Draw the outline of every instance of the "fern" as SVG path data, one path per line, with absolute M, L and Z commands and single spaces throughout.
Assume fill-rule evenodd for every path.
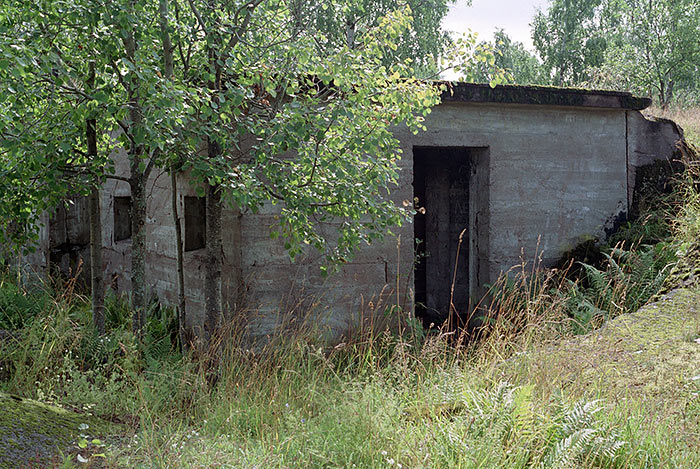
M 597 425 L 595 416 L 601 409 L 597 400 L 575 405 L 572 409 L 555 419 L 560 422 L 553 432 L 555 437 L 551 443 L 544 458 L 539 467 L 544 468 L 565 468 L 572 467 L 585 460 L 595 460 L 610 463 L 614 461 L 620 450 L 626 443 L 618 438 L 617 434 L 604 426 Z

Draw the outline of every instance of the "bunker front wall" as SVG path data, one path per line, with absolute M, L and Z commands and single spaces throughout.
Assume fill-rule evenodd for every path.
M 428 130 L 415 135 L 403 129 L 395 130 L 402 152 L 399 186 L 390 195 L 397 204 L 414 201 L 414 149 L 465 148 L 474 162 L 469 180 L 468 259 L 470 299 L 473 305 L 488 284 L 516 264 L 541 258 L 545 265 L 553 263 L 563 253 L 586 239 L 605 237 L 605 231 L 627 215 L 634 180 L 627 177 L 638 158 L 646 161 L 655 157 L 646 150 L 645 119 L 635 110 L 559 106 L 448 102 L 435 107 L 424 123 Z M 302 324 L 318 326 L 332 339 L 361 328 L 382 327 L 386 322 L 396 324 L 396 316 L 389 306 L 399 303 L 405 312 L 413 307 L 414 224 L 408 223 L 394 229 L 394 235 L 360 249 L 354 259 L 328 278 L 321 276 L 322 256 L 313 250 L 291 262 L 280 239 L 271 239 L 269 234 L 279 207 L 268 205 L 255 214 L 229 209 L 223 210 L 223 260 L 222 285 L 226 315 L 230 318 L 234 311 L 245 314 L 243 323 L 252 337 L 260 337 Z M 154 297 L 167 304 L 177 304 L 175 230 L 172 216 L 170 177 L 166 172 L 154 171 L 147 184 L 148 212 L 146 224 L 148 288 Z M 102 204 L 105 280 L 121 293 L 130 291 L 131 239 L 115 240 L 120 221 L 115 214 L 115 197 L 129 197 L 129 186 L 124 181 L 108 180 L 102 193 Z M 203 324 L 205 249 L 194 249 L 184 253 L 188 327 L 195 329 Z M 179 175 L 178 213 L 184 225 L 184 197 L 196 195 L 184 175 Z M 126 176 L 129 168 L 125 153 L 115 154 L 116 174 Z M 671 131 L 665 143 L 650 151 L 660 158 L 670 155 Z M 332 237 L 336 228 L 330 224 L 322 228 Z
M 414 135 L 407 132 L 398 133 L 406 157 L 402 161 L 402 186 L 398 197 L 411 197 L 412 162 L 410 157 L 415 147 L 461 147 L 477 149 L 476 158 L 488 158 L 487 174 L 474 178 L 470 183 L 480 185 L 474 190 L 489 201 L 476 209 L 474 226 L 469 230 L 488 231 L 487 235 L 471 236 L 477 242 L 486 242 L 486 246 L 471 247 L 478 273 L 472 278 L 474 293 L 484 292 L 483 284 L 494 282 L 498 276 L 523 260 L 529 262 L 541 259 L 544 265 L 552 264 L 564 252 L 586 239 L 604 237 L 606 227 L 627 213 L 626 111 L 591 108 L 477 104 L 471 103 L 446 103 L 436 107 L 426 121 L 427 131 Z M 406 227 L 405 235 L 410 236 L 411 227 Z
M 442 103 L 428 116 L 425 123 L 428 130 L 415 135 L 405 130 L 396 130 L 402 151 L 400 183 L 390 196 L 398 205 L 414 199 L 414 149 L 466 148 L 474 163 L 471 177 L 468 237 L 465 248 L 470 250 L 468 264 L 472 307 L 486 290 L 485 285 L 494 282 L 500 274 L 525 261 L 541 260 L 543 265 L 552 265 L 566 251 L 591 238 L 601 239 L 627 216 L 632 181 L 628 181 L 628 114 L 646 123 L 639 112 L 607 108 L 460 103 Z M 290 312 L 302 315 L 311 309 L 321 320 L 313 323 L 326 325 L 330 337 L 353 329 L 363 317 L 365 321 L 384 315 L 384 306 L 398 303 L 406 310 L 413 308 L 414 224 L 408 223 L 394 230 L 395 235 L 373 245 L 362 248 L 353 261 L 342 266 L 339 273 L 324 280 L 320 275 L 318 254 L 310 253 L 294 264 L 290 263 L 279 241 L 270 239 L 267 228 L 274 223 L 274 209 L 270 207 L 256 215 L 246 214 L 241 218 L 242 267 L 248 306 L 258 314 L 251 323 L 255 334 L 264 335 L 282 324 L 281 315 Z M 663 146 L 654 152 L 669 154 L 669 147 Z M 635 138 L 631 144 L 643 147 L 644 143 Z M 456 234 L 451 243 L 459 243 Z
M 177 304 L 176 234 L 172 210 L 170 174 L 160 169 L 154 169 L 146 185 L 147 202 L 146 233 L 146 274 L 147 290 L 150 298 L 172 306 Z M 104 276 L 106 284 L 121 293 L 129 292 L 131 288 L 131 249 L 132 239 L 130 233 L 125 237 L 123 224 L 130 223 L 130 218 L 116 212 L 117 199 L 130 197 L 130 185 L 124 181 L 109 178 L 103 187 L 101 202 Z M 206 249 L 201 248 L 183 252 L 183 258 L 187 308 L 186 326 L 193 331 L 204 326 L 204 285 Z M 224 210 L 222 216 L 223 236 L 222 293 L 227 305 L 235 309 L 238 294 L 240 243 L 237 236 L 238 214 L 232 210 Z M 181 224 L 183 240 L 185 235 L 185 197 L 196 197 L 195 189 L 190 185 L 186 174 L 179 174 L 178 179 L 177 209 Z M 126 154 L 121 151 L 114 153 L 115 175 L 128 176 L 129 166 Z

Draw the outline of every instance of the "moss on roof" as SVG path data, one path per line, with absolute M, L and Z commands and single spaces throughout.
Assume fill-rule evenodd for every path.
M 493 103 L 559 106 L 566 106 L 634 110 L 646 109 L 651 103 L 651 98 L 637 97 L 630 93 L 615 91 L 528 85 L 500 85 L 493 87 L 487 84 L 482 84 L 455 82 L 436 82 L 447 87 L 442 95 L 443 102 Z

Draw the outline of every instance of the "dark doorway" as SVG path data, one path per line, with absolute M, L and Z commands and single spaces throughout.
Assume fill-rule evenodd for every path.
M 454 147 L 414 147 L 414 194 L 418 211 L 414 219 L 416 263 L 415 272 L 415 285 L 416 315 L 421 318 L 425 327 L 439 327 L 449 319 L 451 328 L 465 327 L 469 319 L 472 303 L 479 291 L 479 261 L 482 256 L 478 248 L 479 232 L 486 232 L 483 226 L 479 229 L 476 213 L 484 213 L 488 190 L 481 173 L 487 173 L 488 161 L 486 148 Z

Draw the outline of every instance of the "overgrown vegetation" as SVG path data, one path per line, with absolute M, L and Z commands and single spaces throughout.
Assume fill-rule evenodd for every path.
M 370 336 L 330 348 L 320 348 L 302 336 L 255 351 L 247 350 L 235 338 L 229 342 L 218 368 L 216 384 L 195 362 L 162 345 L 157 335 L 140 348 L 126 323 L 111 329 L 103 339 L 96 339 L 89 320 L 89 304 L 81 297 L 45 294 L 52 305 L 15 339 L 3 342 L 0 361 L 14 368 L 2 381 L 2 391 L 55 403 L 124 424 L 126 436 L 106 440 L 107 446 L 92 451 L 106 451 L 107 464 L 117 466 L 187 467 L 209 465 L 220 467 L 520 467 L 561 467 L 568 462 L 577 467 L 657 467 L 664 461 L 680 467 L 699 463 L 696 452 L 687 450 L 683 438 L 669 439 L 643 425 L 649 412 L 674 429 L 676 417 L 636 399 L 621 404 L 576 378 L 565 386 L 550 381 L 560 372 L 555 367 L 530 375 L 542 340 L 558 337 L 545 323 L 553 317 L 544 315 L 528 323 L 517 336 L 507 334 L 513 328 L 501 320 L 494 327 L 494 333 L 480 345 L 480 352 L 454 349 L 444 334 L 414 345 L 390 334 Z M 91 460 L 91 448 L 65 455 L 66 461 Z
M 20 287 L 15 274 L 6 271 L 0 280 L 0 323 L 6 331 L 0 338 L 0 392 L 53 404 L 119 424 L 121 435 L 94 444 L 72 445 L 54 460 L 69 466 L 104 461 L 108 466 L 187 467 L 199 466 L 236 467 L 698 467 L 697 439 L 700 432 L 700 363 L 698 306 L 700 294 L 693 277 L 700 227 L 700 197 L 693 183 L 696 174 L 691 165 L 671 197 L 614 237 L 611 245 L 561 270 L 533 272 L 531 262 L 502 284 L 478 341 L 456 343 L 449 334 L 398 336 L 388 332 L 358 334 L 333 347 L 320 345 L 311 334 L 301 332 L 277 338 L 267 346 L 247 343 L 240 329 L 221 330 L 209 353 L 183 356 L 179 351 L 173 312 L 153 305 L 143 342 L 136 339 L 129 325 L 131 315 L 127 300 L 106 298 L 106 334 L 98 337 L 92 324 L 89 299 L 76 292 L 72 283 L 42 284 L 25 277 Z M 662 300 L 633 314 L 625 314 L 658 297 Z M 688 289 L 661 296 L 684 281 Z

